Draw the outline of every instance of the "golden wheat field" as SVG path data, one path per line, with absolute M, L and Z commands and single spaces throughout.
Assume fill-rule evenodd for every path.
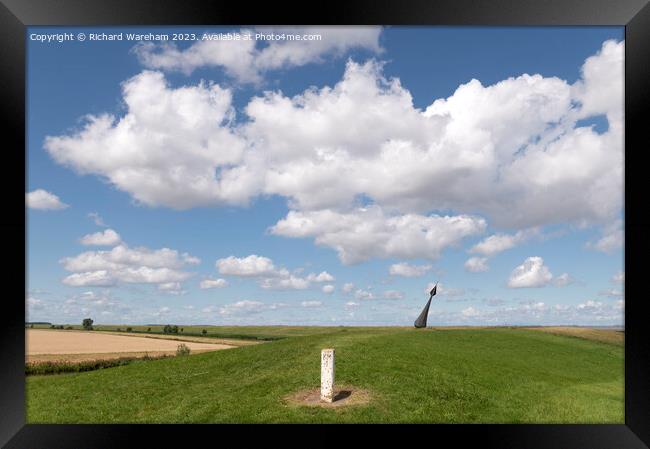
M 180 339 L 153 338 L 131 335 L 119 335 L 111 333 L 65 330 L 30 329 L 26 331 L 26 361 L 32 362 L 47 361 L 60 361 L 64 360 L 73 361 L 116 358 L 127 356 L 153 356 L 174 354 L 180 342 Z M 193 353 L 205 352 L 233 348 L 238 346 L 229 344 L 194 341 L 195 339 L 181 340 Z

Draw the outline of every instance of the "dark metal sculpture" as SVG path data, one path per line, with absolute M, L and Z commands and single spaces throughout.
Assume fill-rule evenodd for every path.
M 415 328 L 426 328 L 428 314 L 431 301 L 437 290 L 437 281 L 433 288 L 430 292 L 430 297 L 423 310 L 419 316 L 414 323 Z

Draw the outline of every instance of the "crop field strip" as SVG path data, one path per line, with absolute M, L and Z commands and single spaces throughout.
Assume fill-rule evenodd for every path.
M 105 361 L 117 359 L 154 358 L 165 356 L 175 355 L 179 344 L 186 344 L 194 354 L 211 351 L 236 348 L 243 345 L 255 344 L 257 342 L 228 340 L 228 344 L 225 340 L 194 337 L 177 337 L 171 336 L 167 338 L 156 335 L 146 336 L 112 332 L 103 332 L 64 330 L 27 329 L 26 334 L 26 365 L 32 365 L 42 363 L 86 364 L 90 361 Z M 31 373 L 30 366 L 26 366 L 26 372 Z

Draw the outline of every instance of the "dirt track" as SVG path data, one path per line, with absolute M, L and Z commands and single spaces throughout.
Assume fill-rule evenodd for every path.
M 27 329 L 26 334 L 26 358 L 31 359 L 47 355 L 50 360 L 55 355 L 91 354 L 98 358 L 114 358 L 116 354 L 125 353 L 159 354 L 163 353 L 174 354 L 179 344 L 179 340 L 170 340 L 159 338 L 150 338 L 127 335 L 106 334 L 97 332 L 70 331 L 39 329 Z M 188 341 L 183 341 L 194 353 L 234 348 L 234 345 Z

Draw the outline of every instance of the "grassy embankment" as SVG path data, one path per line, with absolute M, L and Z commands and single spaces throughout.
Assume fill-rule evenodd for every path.
M 235 349 L 131 364 L 97 371 L 49 376 L 30 376 L 27 380 L 27 422 L 32 423 L 117 423 L 348 422 L 513 423 L 622 423 L 624 419 L 623 345 L 531 330 L 502 328 L 482 329 L 417 330 L 405 328 L 356 328 L 234 327 L 213 329 L 214 334 L 287 337 L 267 344 L 245 346 Z M 336 381 L 338 385 L 355 386 L 369 391 L 372 398 L 369 404 L 335 409 L 310 408 L 288 405 L 283 398 L 299 390 L 318 387 L 320 377 L 319 352 L 325 347 L 336 348 Z

